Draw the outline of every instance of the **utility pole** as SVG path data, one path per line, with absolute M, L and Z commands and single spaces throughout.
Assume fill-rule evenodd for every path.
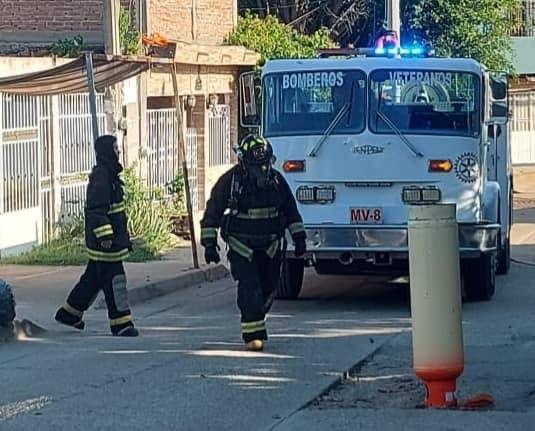
M 399 46 L 401 38 L 400 29 L 401 25 L 400 14 L 400 0 L 386 0 L 386 5 L 387 29 L 395 32 L 397 36 L 398 46 Z

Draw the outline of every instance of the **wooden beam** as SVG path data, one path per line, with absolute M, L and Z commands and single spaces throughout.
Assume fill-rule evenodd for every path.
M 199 263 L 194 222 L 190 187 L 187 163 L 187 154 L 186 152 L 183 125 L 182 106 L 178 90 L 177 73 L 176 65 L 174 63 L 171 68 L 172 79 L 174 94 L 175 106 L 177 117 L 178 139 L 179 153 L 181 161 L 184 181 L 185 185 L 186 203 L 191 241 L 192 253 L 194 268 L 199 269 Z

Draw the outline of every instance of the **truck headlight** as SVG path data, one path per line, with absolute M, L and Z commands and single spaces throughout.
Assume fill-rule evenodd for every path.
M 335 198 L 335 188 L 331 186 L 317 186 L 313 187 L 309 186 L 300 186 L 296 192 L 296 197 L 297 201 L 303 204 L 326 204 L 334 202 Z
M 402 193 L 402 201 L 406 204 L 416 204 L 437 203 L 441 201 L 441 191 L 436 187 L 432 186 L 424 187 L 413 186 L 403 188 Z

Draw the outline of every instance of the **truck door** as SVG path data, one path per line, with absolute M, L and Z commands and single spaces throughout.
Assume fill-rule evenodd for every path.
M 502 190 L 504 186 L 508 186 L 510 170 L 509 167 L 509 154 L 508 113 L 509 109 L 508 104 L 507 79 L 505 75 L 492 74 L 490 78 L 490 86 L 491 120 L 488 126 L 489 148 L 489 157 L 487 167 L 488 180 L 499 182 Z
M 507 76 L 503 74 L 491 74 L 490 81 L 491 120 L 488 125 L 489 131 L 489 159 L 487 172 L 489 180 L 498 182 L 500 189 L 499 215 L 501 227 L 501 240 L 498 251 L 498 263 L 497 270 L 498 274 L 504 274 L 508 272 L 510 259 L 510 233 L 512 221 L 512 174 L 509 124 L 508 85 Z

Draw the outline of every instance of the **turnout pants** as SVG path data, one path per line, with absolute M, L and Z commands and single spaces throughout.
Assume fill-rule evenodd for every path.
M 251 261 L 230 249 L 228 256 L 231 267 L 232 276 L 238 283 L 237 303 L 241 312 L 242 332 L 243 341 L 248 342 L 258 339 L 267 341 L 266 315 L 269 311 L 273 302 L 274 294 L 278 286 L 280 278 L 281 252 L 278 252 L 272 259 L 264 251 L 255 251 Z
M 67 298 L 66 310 L 72 314 L 79 313 L 80 319 L 83 314 L 94 302 L 100 290 L 104 293 L 112 333 L 117 334 L 126 328 L 133 326 L 133 322 L 128 300 L 127 287 L 127 282 L 122 261 L 116 262 L 103 262 L 90 260 L 84 273 Z

